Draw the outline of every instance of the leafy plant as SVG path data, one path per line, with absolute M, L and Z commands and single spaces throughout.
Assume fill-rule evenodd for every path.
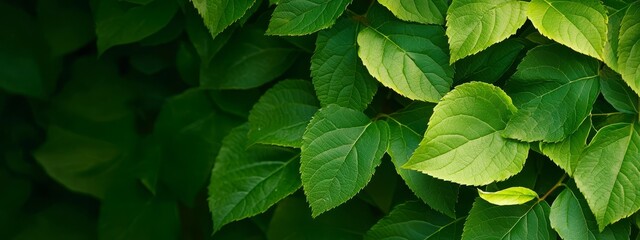
M 640 1 L 612 0 L 561 1 L 557 0 L 396 0 L 89 0 L 12 0 L 0 2 L 0 21 L 8 23 L 0 33 L 0 153 L 0 239 L 504 239 L 640 239 L 640 100 Z

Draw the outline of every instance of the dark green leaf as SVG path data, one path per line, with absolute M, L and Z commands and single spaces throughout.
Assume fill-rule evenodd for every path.
M 267 34 L 276 35 L 303 35 L 312 33 L 332 26 L 345 9 L 352 0 L 280 0 L 271 18 Z
M 312 209 L 314 217 L 347 201 L 360 191 L 370 180 L 384 153 L 387 148 L 389 140 L 389 130 L 385 121 L 372 121 L 364 114 L 354 110 L 333 105 L 329 105 L 316 113 L 303 136 L 301 166 L 300 170 L 305 193 Z
M 362 26 L 358 23 L 351 20 L 342 20 L 337 23 L 330 29 L 321 31 L 318 35 L 316 43 L 316 49 L 311 60 L 311 71 L 313 82 L 318 98 L 323 106 L 334 104 L 359 110 L 364 110 L 372 100 L 377 90 L 378 86 L 375 81 L 368 72 L 357 55 L 356 37 Z
M 620 75 L 607 68 L 600 70 L 600 80 L 601 90 L 602 94 L 607 101 L 618 111 L 630 114 L 637 114 L 638 110 L 638 96 L 622 79 Z
M 255 4 L 256 0 L 194 0 L 191 1 L 202 17 L 205 25 L 209 30 L 212 37 L 215 38 L 228 27 L 228 26 L 237 21 Z
M 307 125 L 319 107 L 318 101 L 314 94 L 313 87 L 310 82 L 301 80 L 286 80 L 280 82 L 270 89 L 263 95 L 250 112 L 249 119 L 249 123 L 250 129 L 248 134 L 248 138 L 251 143 L 256 143 L 269 144 L 288 147 L 301 147 L 302 143 L 302 137 Z
M 480 81 L 490 83 L 494 83 L 512 66 L 520 52 L 524 49 L 524 45 L 518 41 L 509 39 L 496 44 L 476 54 L 457 61 L 455 64 L 455 69 L 456 69 L 454 77 L 455 82 L 460 83 L 472 81 Z
M 214 168 L 211 174 L 211 181 L 209 187 L 209 208 L 212 214 L 214 233 L 228 223 L 256 215 L 265 211 L 273 205 L 300 188 L 301 184 L 299 176 L 299 155 L 289 150 L 271 146 L 256 145 L 252 147 L 248 146 L 246 137 L 249 129 L 246 124 L 234 129 L 224 140 Z
M 89 43 L 95 36 L 92 16 L 90 11 L 89 4 L 80 4 L 80 2 L 71 0 L 39 0 L 37 6 L 38 20 L 45 38 L 49 44 L 52 56 L 60 56 L 76 50 Z
M 527 55 L 519 65 L 517 71 L 512 77 L 505 88 L 518 108 L 518 112 L 510 119 L 502 136 L 525 141 L 534 141 L 557 142 L 563 140 L 577 130 L 580 125 L 588 116 L 599 92 L 599 78 L 598 74 L 599 64 L 596 60 L 580 54 L 558 44 L 537 47 L 529 51 Z

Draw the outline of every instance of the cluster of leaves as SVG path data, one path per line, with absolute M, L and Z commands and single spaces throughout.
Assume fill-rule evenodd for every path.
M 0 33 L 0 191 L 0 239 L 12 239 L 386 239 L 639 239 L 640 179 L 640 1 L 488 0 L 97 0 L 10 0 L 0 3 L 0 21 L 8 23 Z

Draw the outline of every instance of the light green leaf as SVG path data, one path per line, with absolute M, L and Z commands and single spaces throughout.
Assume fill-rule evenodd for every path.
M 263 30 L 255 27 L 245 27 L 240 31 L 235 33 L 224 47 L 208 62 L 201 67 L 200 78 L 200 82 L 202 87 L 210 89 L 245 89 L 257 87 L 275 79 L 283 73 L 295 62 L 299 52 L 292 46 L 274 37 L 265 36 Z
M 347 5 L 351 3 L 351 0 L 280 0 L 272 15 L 267 32 L 267 34 L 274 35 L 306 35 L 329 27 L 333 25 L 338 17 L 345 11 Z
M 127 239 L 148 239 L 169 240 L 178 238 L 180 231 L 180 218 L 178 206 L 175 200 L 171 200 L 156 196 L 152 196 L 141 187 L 135 181 L 123 181 L 123 183 L 116 184 L 110 188 L 100 205 L 100 211 L 98 227 L 98 240 Z
M 595 218 L 591 212 L 584 197 L 577 191 L 568 187 L 559 194 L 552 204 L 549 218 L 551 223 L 552 228 L 556 230 L 562 239 L 567 240 L 607 240 L 628 239 L 630 234 L 630 228 L 628 223 L 618 223 L 607 227 L 600 233 Z M 619 238 L 616 236 L 627 236 L 624 238 Z
M 523 1 L 511 0 L 453 0 L 447 12 L 447 29 L 446 33 L 449 38 L 449 42 L 451 51 L 450 64 L 467 56 L 475 54 L 494 44 L 502 41 L 514 34 L 526 21 L 526 11 L 528 3 Z
M 578 130 L 562 141 L 555 143 L 548 143 L 540 142 L 540 149 L 544 155 L 548 156 L 551 160 L 571 176 L 572 176 L 579 161 L 580 161 L 580 157 L 584 149 L 587 145 L 587 141 L 592 125 L 591 119 L 587 117 L 578 129 Z
M 500 134 L 509 119 L 516 110 L 508 96 L 499 88 L 489 84 L 478 82 L 473 82 L 460 85 L 446 95 L 434 109 L 434 113 L 429 120 L 429 126 L 419 146 L 409 161 L 404 167 L 410 169 L 414 169 L 441 179 L 467 185 L 485 185 L 495 181 L 500 181 L 516 174 L 522 169 L 528 154 L 529 145 L 518 141 L 502 138 Z
M 402 20 L 416 22 L 426 24 L 436 24 L 443 25 L 445 21 L 445 17 L 449 3 L 445 0 L 378 0 L 379 3 L 387 8 L 397 17 Z
M 599 61 L 580 54 L 558 44 L 551 44 L 537 47 L 529 51 L 527 55 L 518 66 L 517 71 L 508 82 L 505 88 L 518 108 L 518 112 L 512 117 L 503 133 L 505 137 L 531 142 L 535 141 L 556 142 L 563 140 L 577 130 L 580 125 L 589 115 L 599 92 Z
M 528 188 L 522 187 L 512 187 L 494 192 L 486 192 L 478 189 L 479 196 L 486 201 L 492 204 L 497 205 L 503 206 L 510 205 L 518 205 L 526 203 L 534 199 L 538 198 L 538 194 L 534 191 Z
M 603 62 L 613 70 L 618 71 L 618 50 L 619 36 L 621 24 L 623 18 L 628 8 L 628 4 L 624 3 L 622 4 L 626 5 L 620 9 L 613 10 L 609 10 L 608 24 L 607 35 L 607 41 L 605 44 L 603 54 Z M 606 0 L 604 3 L 607 4 Z
M 257 145 L 250 147 L 247 144 L 248 125 L 245 124 L 232 130 L 230 134 L 223 140 L 223 144 L 211 174 L 211 181 L 209 187 L 209 208 L 212 214 L 214 232 L 218 231 L 223 226 L 231 222 L 253 216 L 266 211 L 273 205 L 300 188 L 301 184 L 298 171 L 299 167 L 299 155 L 289 150 L 272 146 Z
M 472 81 L 480 81 L 489 83 L 493 83 L 499 80 L 508 69 L 512 66 L 519 54 L 525 47 L 522 43 L 514 39 L 508 39 L 504 41 L 493 45 L 475 55 L 470 56 L 460 60 L 455 63 L 455 70 L 454 81 L 457 83 L 462 83 Z
M 406 203 L 398 205 L 386 216 L 373 226 L 365 235 L 364 239 L 378 240 L 387 239 L 385 240 L 398 239 L 421 239 L 425 240 L 436 239 L 459 239 L 462 233 L 464 218 L 453 219 L 436 212 L 419 202 L 411 201 Z
M 640 123 L 618 123 L 601 128 L 584 151 L 581 157 L 574 174 L 574 178 L 578 187 L 585 197 L 591 210 L 594 213 L 600 232 L 608 225 L 631 215 L 640 209 L 640 185 L 636 184 L 640 181 L 640 131 Z
M 193 0 L 191 1 L 204 21 L 205 26 L 209 29 L 210 34 L 214 38 L 230 25 L 235 22 L 245 15 L 246 12 L 255 4 L 256 0 Z
M 624 113 L 635 114 L 638 112 L 638 96 L 622 79 L 620 75 L 614 72 L 608 68 L 603 68 L 600 72 L 601 81 L 600 79 L 601 90 L 603 97 L 617 110 Z
M 635 92 L 640 94 L 640 41 L 637 40 L 640 39 L 640 2 L 636 2 L 630 5 L 621 23 L 618 46 L 618 70 L 621 74 L 623 78 Z
M 280 82 L 266 92 L 254 106 L 249 115 L 249 130 L 248 137 L 250 144 L 257 143 L 270 144 L 289 147 L 301 147 L 302 143 L 302 137 L 307 125 L 318 108 L 319 104 L 314 94 L 313 86 L 310 82 L 301 80 L 286 80 Z
M 139 41 L 147 37 L 160 30 L 169 23 L 179 8 L 177 4 L 174 0 L 156 0 L 146 5 L 138 5 L 131 7 L 131 4 L 122 3 L 116 0 L 105 0 L 99 2 L 95 15 L 98 53 L 102 54 L 109 48 L 113 46 L 131 43 Z
M 550 210 L 549 206 L 545 201 L 539 202 L 534 202 L 522 205 L 506 206 L 496 206 L 477 198 L 467 218 L 462 236 L 462 240 L 488 239 L 528 239 L 549 240 L 556 239 L 555 233 L 550 227 L 548 218 Z
M 433 108 L 433 104 L 415 102 L 406 108 L 388 116 L 387 122 L 390 129 L 390 143 L 387 151 L 395 167 L 397 172 L 414 194 L 432 208 L 450 217 L 455 217 L 455 208 L 458 196 L 459 185 L 444 181 L 416 171 L 401 168 L 409 159 L 418 146 L 426 128 L 428 120 L 432 113 Z
M 443 95 L 449 91 L 452 83 L 453 69 L 447 62 L 448 56 L 446 52 L 447 46 L 444 30 L 439 26 L 430 26 L 404 23 L 395 21 L 383 24 L 377 28 L 368 27 L 360 31 L 357 41 L 360 48 L 358 53 L 369 73 L 384 85 L 411 99 L 432 102 L 438 102 Z
M 357 55 L 356 37 L 361 27 L 361 25 L 351 20 L 345 19 L 338 22 L 330 29 L 319 32 L 316 43 L 316 49 L 311 59 L 311 71 L 313 83 L 319 100 L 323 106 L 334 104 L 359 110 L 364 110 L 371 101 L 377 90 L 378 86 L 375 80 L 368 72 Z
M 312 216 L 314 217 L 345 202 L 354 196 L 370 181 L 375 169 L 381 162 L 381 158 L 387 148 L 389 139 L 389 130 L 385 121 L 372 121 L 363 113 L 354 110 L 333 105 L 329 105 L 316 113 L 303 136 L 301 166 L 300 170 L 305 193 L 312 210 Z
M 532 0 L 529 5 L 527 15 L 530 20 L 540 33 L 549 38 L 569 47 L 578 52 L 602 60 L 604 46 L 607 39 L 607 25 L 608 19 L 604 6 L 597 0 L 572 1 L 558 0 Z

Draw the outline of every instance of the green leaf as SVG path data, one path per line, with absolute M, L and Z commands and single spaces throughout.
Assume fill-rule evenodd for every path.
M 344 12 L 347 6 L 352 0 L 280 0 L 272 15 L 267 32 L 267 34 L 274 35 L 306 35 L 329 27 L 333 25 L 338 17 Z
M 246 138 L 249 128 L 246 124 L 236 128 L 225 138 L 211 175 L 211 181 L 209 187 L 209 208 L 212 214 L 214 232 L 218 231 L 221 227 L 231 222 L 256 215 L 266 211 L 273 205 L 300 188 L 301 184 L 298 171 L 299 167 L 299 155 L 289 150 L 271 146 L 256 145 L 252 147 L 248 147 Z
M 504 41 L 491 46 L 475 55 L 470 56 L 460 60 L 455 63 L 455 70 L 454 80 L 458 83 L 462 83 L 472 81 L 480 81 L 489 83 L 493 83 L 499 80 L 508 69 L 512 66 L 519 54 L 525 47 L 519 40 L 508 39 Z
M 503 206 L 510 205 L 518 205 L 526 203 L 534 199 L 538 198 L 538 194 L 534 191 L 528 188 L 524 187 L 512 187 L 494 192 L 486 192 L 478 189 L 479 196 L 486 201 L 492 204 L 497 205 Z
M 552 228 L 556 230 L 562 239 L 567 240 L 607 240 L 628 239 L 630 232 L 629 224 L 618 223 L 607 227 L 601 232 L 598 228 L 595 218 L 591 212 L 584 197 L 578 192 L 568 187 L 554 200 L 552 205 L 549 218 L 551 223 Z M 617 238 L 617 236 L 627 236 L 624 238 Z
M 556 239 L 555 233 L 550 227 L 548 218 L 550 210 L 549 206 L 545 201 L 539 202 L 534 202 L 522 205 L 506 206 L 496 206 L 477 198 L 467 218 L 462 236 L 462 240 L 486 239 L 534 239 L 547 240 Z
M 598 61 L 570 50 L 557 44 L 536 47 L 529 52 L 519 65 L 517 71 L 508 82 L 505 88 L 518 108 L 518 112 L 512 117 L 503 133 L 505 137 L 531 142 L 535 141 L 556 142 L 563 140 L 577 130 L 581 123 L 587 118 L 598 95 L 599 91 Z
M 502 138 L 500 133 L 511 116 L 516 110 L 508 96 L 499 88 L 489 84 L 478 82 L 473 82 L 458 86 L 444 97 L 440 103 L 434 108 L 434 112 L 429 121 L 429 126 L 419 146 L 409 161 L 404 167 L 410 169 L 414 169 L 441 179 L 467 185 L 485 185 L 495 181 L 500 181 L 516 174 L 522 169 L 528 154 L 529 145 L 518 141 Z
M 319 103 L 314 94 L 313 86 L 310 82 L 301 80 L 285 80 L 280 82 L 266 92 L 252 109 L 249 116 L 249 127 L 248 138 L 251 143 L 256 143 L 269 144 L 288 147 L 301 147 L 302 143 L 302 137 L 307 125 L 318 108 Z
M 294 48 L 288 44 L 274 37 L 265 36 L 263 30 L 255 27 L 246 27 L 233 35 L 227 44 L 208 62 L 201 68 L 200 81 L 202 87 L 210 89 L 245 89 L 258 87 L 278 77 L 288 69 L 295 62 L 299 52 Z
M 102 54 L 111 47 L 118 45 L 131 43 L 139 41 L 151 35 L 160 30 L 169 23 L 177 11 L 178 6 L 174 0 L 156 0 L 146 5 L 133 5 L 115 0 L 104 0 L 99 2 L 95 14 L 98 53 Z
M 435 212 L 422 203 L 411 201 L 396 206 L 391 213 L 383 218 L 367 232 L 364 239 L 422 239 L 426 240 L 433 239 L 459 239 L 462 233 L 464 218 L 453 219 Z
M 314 217 L 345 202 L 357 194 L 371 179 L 376 167 L 381 163 L 381 159 L 387 147 L 389 139 L 389 130 L 385 121 L 372 121 L 364 114 L 354 110 L 333 105 L 329 105 L 316 113 L 303 136 L 301 166 L 300 170 L 305 193 L 312 210 L 312 216 Z
M 89 4 L 81 4 L 77 1 L 69 0 L 39 0 L 37 4 L 38 21 L 42 29 L 42 33 L 49 44 L 52 56 L 60 56 L 76 50 L 89 43 L 95 36 L 93 25 L 93 21 Z
M 452 83 L 453 69 L 447 62 L 448 56 L 446 52 L 447 44 L 442 27 L 411 24 L 394 21 L 383 24 L 377 28 L 368 27 L 360 31 L 357 40 L 359 47 L 359 55 L 370 74 L 384 85 L 411 99 L 432 102 L 438 102 L 443 95 L 449 91 Z
M 619 36 L 621 24 L 629 5 L 630 4 L 624 3 L 624 7 L 614 10 L 609 10 L 608 24 L 607 35 L 607 42 L 605 42 L 604 50 L 603 55 L 603 62 L 613 70 L 618 71 L 618 50 Z M 606 1 L 603 3 L 607 4 Z
M 577 52 L 602 60 L 604 46 L 607 39 L 607 25 L 608 19 L 604 6 L 597 0 L 574 1 L 554 0 L 532 0 L 529 5 L 527 12 L 527 16 L 540 33 L 549 38 L 569 47 Z
M 636 2 L 630 5 L 621 23 L 618 46 L 618 71 L 621 73 L 622 77 L 636 93 L 640 93 L 640 41 L 637 40 L 640 39 L 640 3 Z
M 255 4 L 256 0 L 195 0 L 191 1 L 201 16 L 212 37 L 215 38 L 230 25 L 238 20 L 245 15 L 246 12 Z
M 371 101 L 377 90 L 378 86 L 375 80 L 368 72 L 357 55 L 356 35 L 362 27 L 361 25 L 351 20 L 341 20 L 330 29 L 319 32 L 316 42 L 316 49 L 311 59 L 311 71 L 313 83 L 317 94 L 322 106 L 326 106 L 330 104 L 334 104 L 359 110 L 364 110 Z
M 15 221 L 24 221 L 22 229 L 16 229 L 21 232 L 9 239 L 21 240 L 44 239 L 59 239 L 78 240 L 97 239 L 96 228 L 96 221 L 94 213 L 94 208 L 85 207 L 80 204 L 73 203 L 72 201 L 65 202 L 58 200 L 53 202 L 49 198 L 43 210 L 30 214 L 29 218 L 25 221 L 21 219 L 14 219 Z M 35 208 L 30 211 L 37 211 Z
M 555 143 L 548 143 L 540 142 L 540 149 L 544 155 L 548 156 L 554 163 L 564 170 L 571 176 L 572 176 L 580 159 L 581 155 L 587 144 L 587 139 L 589 136 L 592 125 L 591 118 L 586 118 L 577 131 L 562 141 Z
M 266 231 L 267 239 L 294 239 L 317 240 L 335 239 L 348 240 L 362 240 L 364 233 L 376 222 L 369 205 L 357 198 L 349 201 L 333 210 L 315 218 L 311 218 L 311 212 L 308 205 L 303 198 L 299 198 L 295 195 L 281 201 L 276 207 L 268 227 Z
M 415 150 L 417 148 L 426 128 L 428 120 L 432 113 L 433 108 L 433 104 L 415 102 L 404 109 L 388 116 L 387 122 L 390 129 L 390 143 L 387 151 L 395 167 L 397 172 L 414 194 L 432 208 L 450 217 L 455 217 L 455 206 L 458 195 L 459 185 L 437 179 L 425 174 L 412 170 L 401 168 L 408 161 Z
M 152 196 L 133 181 L 122 181 L 124 182 L 112 186 L 101 203 L 98 230 L 99 240 L 122 239 L 156 239 L 160 240 L 164 239 L 168 240 L 178 238 L 180 231 L 180 219 L 178 206 L 175 200 L 171 200 L 156 196 Z
M 638 96 L 622 79 L 620 75 L 614 72 L 610 68 L 601 69 L 600 73 L 601 81 L 600 79 L 601 90 L 602 94 L 607 101 L 617 110 L 624 113 L 632 114 L 636 114 L 638 111 Z
M 596 218 L 600 231 L 610 224 L 618 221 L 631 215 L 640 209 L 640 186 L 636 183 L 640 182 L 640 136 L 640 123 L 618 123 L 601 128 L 584 151 L 581 157 L 574 174 L 574 178 L 578 187 L 585 197 Z
M 502 41 L 514 34 L 525 22 L 527 18 L 526 16 L 527 2 L 514 0 L 453 0 L 447 12 L 447 28 L 446 33 L 449 38 L 449 42 L 451 51 L 450 64 L 467 56 L 475 54 L 494 44 Z
M 428 0 L 424 1 L 420 0 L 378 0 L 379 3 L 387 8 L 397 17 L 402 20 L 415 22 L 425 24 L 436 24 L 443 25 L 445 22 L 445 17 L 448 6 L 448 2 L 445 0 Z

